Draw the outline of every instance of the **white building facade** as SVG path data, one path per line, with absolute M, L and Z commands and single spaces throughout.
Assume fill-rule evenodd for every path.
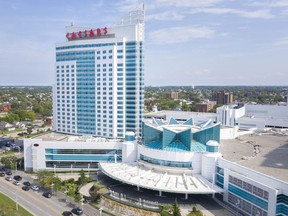
M 122 23 L 109 27 L 90 29 L 72 26 L 66 27 L 66 42 L 56 44 L 55 84 L 53 87 L 53 130 L 60 133 L 90 135 L 111 138 L 119 137 L 123 138 L 127 130 L 135 132 L 138 136 L 141 130 L 141 122 L 144 106 L 144 96 L 143 92 L 144 82 L 143 78 L 144 68 L 144 10 L 138 10 L 131 13 L 128 19 L 122 21 Z
M 211 194 L 215 197 L 225 202 L 239 214 L 250 216 L 268 216 L 272 215 L 283 216 L 288 214 L 288 183 L 263 174 L 222 158 L 219 152 L 220 124 L 214 124 L 208 121 L 201 125 L 193 125 L 193 119 L 188 119 L 185 123 L 180 123 L 171 118 L 168 124 L 156 119 L 146 121 L 142 128 L 142 141 L 136 138 L 134 132 L 127 132 L 124 140 L 115 140 L 83 136 L 70 136 L 63 134 L 53 133 L 42 138 L 24 139 L 24 162 L 25 170 L 31 170 L 35 171 L 44 169 L 55 171 L 85 170 L 87 171 L 100 169 L 106 175 L 118 181 L 135 186 L 137 189 L 144 188 L 157 191 L 161 197 L 163 192 L 183 194 L 187 200 L 189 194 Z
M 247 129 L 256 128 L 260 129 L 271 128 L 275 127 L 278 128 L 288 128 L 288 105 L 265 105 L 247 104 L 240 107 L 236 105 L 227 105 L 217 108 L 217 118 L 219 123 L 220 121 L 222 125 L 232 126 L 238 125 L 242 129 Z

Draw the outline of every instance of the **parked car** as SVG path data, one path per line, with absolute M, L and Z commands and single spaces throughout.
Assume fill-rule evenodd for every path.
M 6 175 L 12 175 L 12 172 L 10 171 L 6 171 Z
M 8 176 L 5 178 L 5 180 L 10 181 L 12 181 L 12 178 Z
M 14 180 L 19 181 L 23 180 L 22 179 L 22 177 L 18 175 L 16 175 L 15 177 L 14 175 Z
M 76 208 L 72 209 L 72 212 L 77 215 L 82 215 L 83 214 L 83 210 L 80 208 Z
M 4 177 L 5 175 L 4 171 L 3 173 L 2 171 L 0 174 L 1 177 Z
M 27 182 L 23 182 L 23 185 L 27 186 L 31 186 L 30 182 L 26 181 Z
M 66 211 L 61 214 L 64 216 L 73 216 L 73 213 L 69 211 Z
M 35 191 L 38 191 L 39 189 L 40 188 L 36 185 L 32 185 L 34 186 L 31 186 L 31 189 Z
M 17 186 L 21 185 L 20 184 L 19 181 L 14 181 L 13 184 Z
M 52 193 L 49 191 L 47 191 L 43 193 L 43 196 L 47 198 L 51 198 L 52 197 Z
M 28 186 L 24 186 L 23 185 L 22 190 L 27 191 L 31 190 L 30 189 L 30 187 Z

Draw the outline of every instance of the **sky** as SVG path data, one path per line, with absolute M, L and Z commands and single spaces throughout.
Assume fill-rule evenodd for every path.
M 288 85 L 288 0 L 144 0 L 146 10 L 145 35 L 145 86 L 196 85 Z M 52 85 L 54 81 L 55 49 L 55 43 L 65 41 L 65 26 L 73 25 L 94 28 L 108 26 L 117 23 L 131 11 L 140 6 L 144 2 L 139 0 L 24 0 L 0 0 L 0 85 Z

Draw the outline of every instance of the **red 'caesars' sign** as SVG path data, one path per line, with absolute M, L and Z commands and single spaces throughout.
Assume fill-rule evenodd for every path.
M 78 39 L 92 37 L 104 35 L 106 35 L 108 31 L 107 32 L 107 27 L 106 27 L 99 29 L 101 28 L 87 30 L 83 31 L 68 33 L 66 34 L 66 38 L 69 40 L 73 40 Z

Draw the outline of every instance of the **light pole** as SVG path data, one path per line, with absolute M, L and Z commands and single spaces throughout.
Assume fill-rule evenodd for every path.
M 237 208 L 237 216 L 239 215 L 239 210 L 240 200 L 238 198 L 237 201 L 235 204 Z
M 53 181 L 51 184 L 52 194 L 53 196 L 54 185 Z
M 90 163 L 88 163 L 88 176 L 90 176 Z
M 16 207 L 16 211 L 18 211 L 18 195 L 16 191 L 15 194 L 15 199 Z
M 84 215 L 83 201 L 83 196 L 81 194 L 81 202 L 80 200 L 81 204 L 81 208 Z

